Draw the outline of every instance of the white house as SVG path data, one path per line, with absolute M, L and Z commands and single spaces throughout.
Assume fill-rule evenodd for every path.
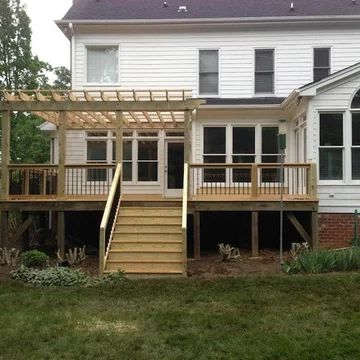
M 266 210 L 278 211 L 280 196 L 285 200 L 290 220 L 304 239 L 319 236 L 321 246 L 347 246 L 352 237 L 352 217 L 360 201 L 360 0 L 202 0 L 74 0 L 73 6 L 57 24 L 71 43 L 72 88 L 75 94 L 84 94 L 87 101 L 95 100 L 97 93 L 128 92 L 135 102 L 141 100 L 141 91 L 156 96 L 184 91 L 184 98 L 206 100 L 192 109 L 190 129 L 186 130 L 186 123 L 176 111 L 160 112 L 131 111 L 121 114 L 130 120 L 124 120 L 122 162 L 122 193 L 137 199 L 177 200 L 183 197 L 184 131 L 185 135 L 185 161 L 189 155 L 189 201 L 188 214 L 194 214 L 195 237 L 195 255 L 200 255 L 199 213 L 211 211 L 242 211 L 251 213 L 253 254 L 258 251 L 257 226 L 259 212 Z M 101 122 L 93 129 L 75 128 L 66 130 L 66 164 L 113 164 L 116 159 L 115 143 L 118 135 L 114 126 L 101 126 Z M 48 115 L 43 117 L 50 122 L 42 127 L 54 137 L 53 160 L 58 163 L 58 132 Z M 285 171 L 280 171 L 281 152 L 278 143 L 278 132 L 286 132 Z M 99 182 L 110 181 L 104 170 L 87 176 Z M 311 214 L 302 226 L 293 214 L 297 210 Z M 84 111 L 74 122 L 86 121 Z M 93 116 L 94 121 L 104 115 L 102 110 Z M 191 136 L 188 154 L 186 135 Z M 156 116 L 159 126 L 155 125 L 152 116 Z M 119 96 L 118 101 L 127 100 Z

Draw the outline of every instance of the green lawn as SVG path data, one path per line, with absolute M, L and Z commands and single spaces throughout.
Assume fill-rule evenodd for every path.
M 197 279 L 132 281 L 120 287 L 101 287 L 77 289 L 38 289 L 12 283 L 0 283 L 0 359 L 166 359 L 272 359 L 317 359 L 321 360 L 346 359 L 360 359 L 360 273 L 313 276 L 277 276 L 206 280 Z

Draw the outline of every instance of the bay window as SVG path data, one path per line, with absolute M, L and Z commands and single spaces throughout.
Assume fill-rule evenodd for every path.
M 322 113 L 320 116 L 320 141 L 319 154 L 320 180 L 343 180 L 343 159 L 344 147 L 343 124 L 343 113 Z
M 352 144 L 351 148 L 352 166 L 352 180 L 360 180 L 360 113 L 353 113 L 352 116 Z

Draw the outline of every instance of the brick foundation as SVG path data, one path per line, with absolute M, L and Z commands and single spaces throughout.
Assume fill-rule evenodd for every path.
M 354 214 L 342 214 L 338 213 L 336 214 L 329 213 L 325 214 L 318 214 L 319 224 L 319 239 L 320 247 L 325 248 L 340 248 L 350 246 L 350 242 L 354 235 Z M 359 225 L 359 236 L 360 234 L 360 223 Z

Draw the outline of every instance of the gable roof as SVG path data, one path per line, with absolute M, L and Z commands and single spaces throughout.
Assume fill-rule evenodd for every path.
M 357 75 L 360 73 L 360 62 L 359 62 L 333 73 L 322 79 L 305 85 L 299 88 L 297 91 L 301 96 L 314 96 L 319 92 L 317 91 L 321 89 L 337 82 L 342 81 Z
M 355 0 L 355 4 L 352 0 L 237 0 L 118 0 L 76 0 L 71 8 L 64 17 L 63 20 L 95 20 L 99 21 L 114 20 L 168 20 L 221 19 L 281 18 L 296 19 L 304 17 L 313 17 L 344 16 L 351 17 L 360 15 L 360 0 Z M 182 11 L 178 12 L 179 6 L 186 6 L 187 12 Z M 292 2 L 294 5 L 294 9 L 289 8 Z M 163 6 L 165 1 L 168 6 Z

